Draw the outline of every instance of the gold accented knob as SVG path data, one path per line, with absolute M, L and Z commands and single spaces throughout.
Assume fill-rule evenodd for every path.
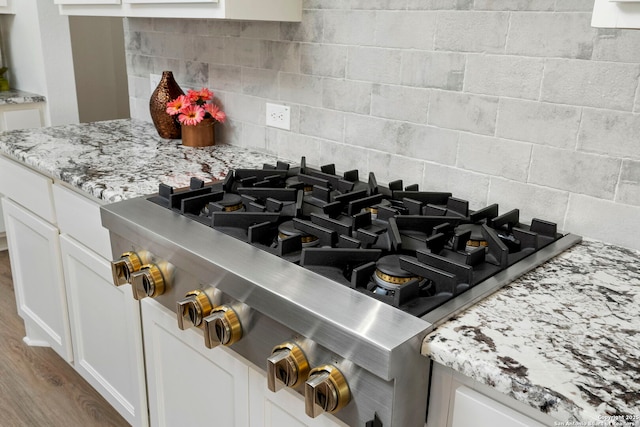
M 124 252 L 119 259 L 111 263 L 113 282 L 115 286 L 120 286 L 131 282 L 131 275 L 141 269 L 143 265 L 148 262 L 149 254 L 145 250 L 138 253 L 134 252 Z
M 140 270 L 132 274 L 131 279 L 133 296 L 137 301 L 145 297 L 155 297 L 164 293 L 166 283 L 164 275 L 159 266 L 152 264 L 146 264 L 141 267 Z
M 225 305 L 216 307 L 212 310 L 210 315 L 204 318 L 204 328 L 205 346 L 208 348 L 213 348 L 221 344 L 226 346 L 230 346 L 241 338 L 243 334 L 242 326 L 237 314 L 231 307 Z
M 187 293 L 183 299 L 177 302 L 177 315 L 178 325 L 181 330 L 185 330 L 192 326 L 201 327 L 203 326 L 203 319 L 209 315 L 213 308 L 208 296 L 201 290 L 195 290 Z
M 341 409 L 349 403 L 351 399 L 350 391 L 346 380 L 342 373 L 335 367 L 330 365 L 325 365 L 314 368 L 310 371 L 309 376 L 305 384 L 305 411 L 308 416 L 314 418 L 324 412 L 335 413 Z
M 294 343 L 288 342 L 277 346 L 272 350 L 272 354 L 267 360 L 267 381 L 269 390 L 275 392 L 284 387 L 296 387 L 302 384 L 306 380 L 310 370 L 310 367 L 305 355 L 299 346 Z

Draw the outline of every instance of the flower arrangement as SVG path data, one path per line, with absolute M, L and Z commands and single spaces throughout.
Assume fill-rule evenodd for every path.
M 181 95 L 177 98 L 167 103 L 166 113 L 172 116 L 177 116 L 177 120 L 183 125 L 188 126 L 195 126 L 204 119 L 210 118 L 223 124 L 226 119 L 226 114 L 216 105 L 212 101 L 214 93 L 205 87 L 200 90 L 188 90 L 187 95 Z

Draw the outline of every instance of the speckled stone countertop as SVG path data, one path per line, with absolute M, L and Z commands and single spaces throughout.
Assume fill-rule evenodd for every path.
M 640 417 L 640 252 L 586 240 L 524 276 L 441 326 L 425 338 L 421 352 L 438 362 L 563 421 L 601 425 L 599 417 L 616 414 Z M 159 182 L 178 187 L 188 186 L 191 176 L 207 181 L 223 178 L 228 170 L 240 167 L 260 167 L 265 163 L 275 164 L 275 157 L 233 146 L 221 145 L 205 148 L 183 147 L 179 140 L 164 140 L 158 136 L 152 124 L 140 121 L 117 120 L 95 123 L 6 132 L 0 135 L 0 153 L 24 163 L 46 175 L 65 182 L 108 203 L 157 192 Z M 631 423 L 610 425 L 640 426 L 640 419 Z
M 438 362 L 544 412 L 561 421 L 589 425 L 640 426 L 640 252 L 586 239 L 579 244 L 517 280 L 441 326 L 424 339 L 422 352 Z M 606 416 L 620 415 L 609 425 Z
M 0 91 L 0 105 L 13 104 L 35 103 L 40 102 L 45 102 L 45 97 L 40 95 L 35 94 L 18 90 L 13 89 L 8 91 Z
M 219 145 L 203 148 L 183 147 L 180 140 L 166 140 L 159 137 L 153 125 L 147 122 L 125 119 L 118 120 L 5 132 L 0 137 L 0 153 L 23 162 L 41 173 L 69 184 L 108 203 L 158 192 L 159 182 L 178 187 L 187 187 L 192 176 L 208 181 L 222 179 L 230 169 L 262 167 L 264 163 L 275 164 L 276 157 L 229 145 Z

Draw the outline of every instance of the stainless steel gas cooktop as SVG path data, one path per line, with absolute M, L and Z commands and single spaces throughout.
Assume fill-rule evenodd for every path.
M 135 298 L 151 297 L 176 312 L 179 327 L 202 331 L 205 346 L 225 345 L 265 369 L 272 392 L 286 385 L 304 395 L 306 412 L 310 417 L 326 411 L 353 425 L 422 426 L 425 420 L 430 364 L 420 353 L 421 339 L 438 324 L 580 241 L 581 237 L 560 232 L 555 224 L 540 218 L 522 224 L 518 209 L 502 212 L 496 204 L 472 210 L 467 202 L 448 192 L 421 191 L 417 185 L 406 185 L 400 180 L 379 186 L 373 173 L 363 180 L 356 170 L 337 175 L 334 166 L 308 167 L 303 158 L 299 165 L 280 163 L 257 169 L 233 169 L 223 182 L 207 183 L 193 178 L 189 188 L 179 190 L 161 184 L 157 195 L 115 203 L 102 208 L 103 224 L 110 230 L 114 257 L 113 270 L 115 284 L 131 283 Z

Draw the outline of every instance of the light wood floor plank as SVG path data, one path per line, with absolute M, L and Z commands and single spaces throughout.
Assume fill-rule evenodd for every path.
M 76 371 L 52 350 L 48 348 L 29 347 L 22 340 L 25 334 L 23 322 L 17 313 L 8 252 L 0 252 L 0 426 L 14 427 L 74 427 L 113 426 L 117 427 L 129 425 Z

